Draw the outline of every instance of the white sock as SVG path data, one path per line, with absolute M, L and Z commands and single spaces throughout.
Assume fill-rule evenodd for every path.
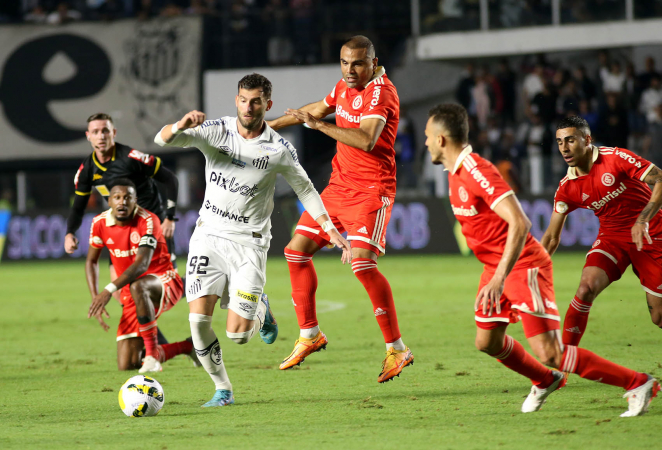
M 267 308 L 266 303 L 260 300 L 257 308 L 256 315 L 256 326 L 257 330 L 261 330 L 264 324 L 266 316 Z
M 406 347 L 401 338 L 399 338 L 399 339 L 391 343 L 386 343 L 386 348 L 387 352 L 392 346 L 396 351 L 402 351 L 406 350 Z
M 222 352 L 216 335 L 211 326 L 212 316 L 190 313 L 189 318 L 192 339 L 195 350 L 199 360 L 215 384 L 217 390 L 220 389 L 232 391 L 232 385 L 229 380 L 222 358 Z
M 320 330 L 319 325 L 315 326 L 316 327 L 305 329 L 300 329 L 300 337 L 308 339 L 312 339 L 313 338 L 318 334 Z

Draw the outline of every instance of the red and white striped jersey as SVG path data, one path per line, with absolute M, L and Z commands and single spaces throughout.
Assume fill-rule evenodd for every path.
M 591 209 L 600 220 L 600 234 L 619 235 L 631 239 L 631 229 L 640 213 L 650 200 L 651 190 L 643 181 L 654 165 L 628 150 L 619 148 L 593 146 L 593 165 L 587 175 L 578 175 L 575 167 L 569 167 L 567 174 L 560 182 L 554 198 L 554 210 L 558 213 L 566 215 L 578 208 Z M 660 213 L 649 224 L 649 234 L 660 233 Z

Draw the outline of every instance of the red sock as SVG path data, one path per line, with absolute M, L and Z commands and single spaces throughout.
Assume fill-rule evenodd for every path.
M 526 351 L 522 345 L 511 337 L 506 334 L 503 348 L 499 354 L 491 356 L 510 369 L 530 379 L 533 384 L 543 389 L 554 383 L 553 371 L 546 367 Z
M 312 328 L 318 325 L 316 314 L 315 294 L 318 284 L 317 276 L 315 270 L 312 260 L 313 255 L 288 249 L 286 248 L 284 252 L 288 265 L 292 288 L 292 297 L 300 329 Z
M 564 345 L 569 345 L 578 346 L 587 326 L 588 318 L 592 304 L 581 300 L 575 295 L 566 313 L 563 325 L 562 341 Z
M 390 285 L 387 279 L 381 274 L 377 268 L 377 262 L 371 259 L 361 258 L 356 258 L 352 260 L 352 268 L 358 280 L 362 283 L 368 294 L 373 305 L 375 315 L 383 335 L 386 343 L 392 343 L 399 339 L 401 335 L 399 330 L 395 306 Z
M 179 342 L 159 345 L 159 361 L 164 362 L 176 356 L 183 354 L 190 354 L 193 350 L 193 345 L 191 341 L 186 340 Z
M 561 367 L 561 371 L 575 373 L 583 378 L 619 387 L 629 390 L 642 385 L 647 381 L 647 375 L 624 367 L 607 360 L 585 349 L 579 348 L 575 346 L 565 346 Z
M 143 324 L 139 324 L 139 334 L 143 339 L 145 347 L 146 352 L 145 356 L 152 356 L 158 359 L 158 352 L 157 348 L 158 344 L 157 331 L 157 324 L 156 320 Z

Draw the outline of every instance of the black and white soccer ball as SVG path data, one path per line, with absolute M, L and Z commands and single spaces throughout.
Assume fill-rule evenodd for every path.
M 128 379 L 120 389 L 118 397 L 120 407 L 125 414 L 130 417 L 147 417 L 157 415 L 163 406 L 164 402 L 164 392 L 162 387 L 158 381 L 151 377 L 142 375 L 138 375 Z

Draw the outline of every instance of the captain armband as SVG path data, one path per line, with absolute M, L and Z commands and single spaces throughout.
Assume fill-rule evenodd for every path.
M 152 235 L 145 235 L 143 236 L 142 236 L 139 243 L 139 247 L 149 247 L 156 250 L 158 242 L 156 238 Z

